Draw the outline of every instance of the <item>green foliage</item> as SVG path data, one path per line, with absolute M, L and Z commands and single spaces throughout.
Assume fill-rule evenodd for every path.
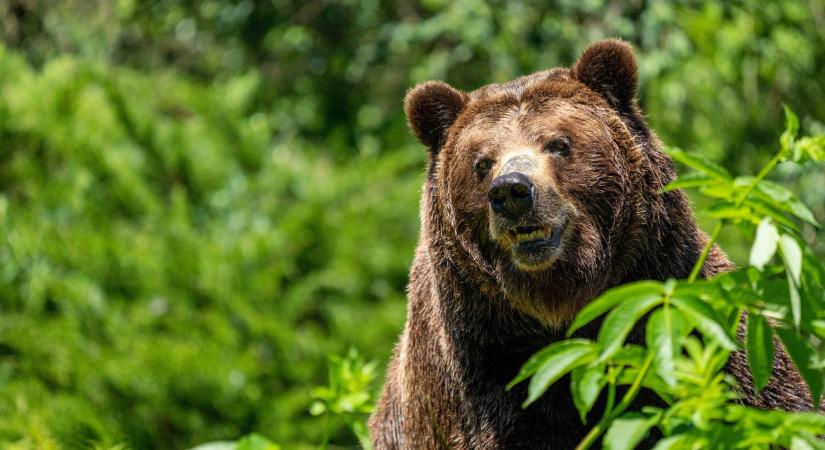
M 659 137 L 734 170 L 731 179 L 766 163 L 782 133 L 782 100 L 799 112 L 799 127 L 819 133 L 825 128 L 825 41 L 822 2 L 803 0 L 716 2 L 507 1 L 500 2 L 425 0 L 420 2 L 247 0 L 183 2 L 179 0 L 53 1 L 0 1 L 0 448 L 77 449 L 123 445 L 131 449 L 188 448 L 202 442 L 237 439 L 256 430 L 286 448 L 310 448 L 323 440 L 326 418 L 308 414 L 313 386 L 325 383 L 327 357 L 357 346 L 368 360 L 386 361 L 404 321 L 404 288 L 418 230 L 417 205 L 426 153 L 409 136 L 400 103 L 406 90 L 416 82 L 439 78 L 465 89 L 572 62 L 591 40 L 619 36 L 632 42 L 640 54 L 640 101 Z M 721 203 L 702 218 L 770 216 L 778 234 L 814 244 L 802 249 L 798 316 L 804 333 L 813 263 L 825 254 L 825 232 L 811 224 L 825 217 L 825 173 L 813 160 L 822 160 L 825 136 L 797 137 L 787 134 L 795 164 L 779 166 L 772 179 L 798 193 L 799 201 L 770 202 L 780 191 L 764 183 L 736 209 L 718 197 L 694 199 L 699 206 Z M 578 404 L 588 406 L 607 379 L 627 377 L 610 366 L 573 368 Z M 345 419 L 330 420 L 330 441 L 343 446 L 358 445 Z M 749 245 L 722 232 L 718 238 L 738 261 L 747 262 Z M 770 272 L 794 244 L 776 237 L 777 254 L 763 266 Z M 676 180 L 712 192 L 713 185 L 699 172 Z M 775 279 L 736 294 L 777 289 Z M 689 323 L 675 308 L 669 308 L 670 323 Z M 792 316 L 790 299 L 774 306 Z M 825 320 L 808 324 L 824 331 Z M 613 358 L 634 356 L 621 349 Z
M 689 174 L 665 187 L 665 191 L 688 186 L 697 188 L 704 194 L 721 201 L 709 207 L 713 210 L 724 201 L 726 213 L 718 216 L 720 220 L 688 280 L 642 281 L 611 289 L 585 307 L 571 324 L 568 334 L 606 313 L 596 341 L 574 339 L 557 342 L 536 353 L 508 387 L 531 378 L 525 407 L 540 397 L 553 382 L 572 371 L 571 392 L 584 422 L 600 391 L 607 389 L 607 405 L 603 416 L 577 448 L 587 449 L 603 436 L 605 449 L 633 449 L 655 426 L 662 434 L 656 449 L 689 448 L 823 448 L 817 437 L 825 434 L 825 416 L 818 413 L 794 413 L 782 411 L 764 411 L 739 405 L 738 385 L 724 370 L 731 351 L 745 350 L 757 393 L 770 381 L 774 358 L 774 332 L 805 381 L 816 406 L 822 398 L 825 375 L 825 332 L 820 325 L 825 317 L 825 286 L 822 275 L 825 268 L 804 242 L 795 219 L 816 224 L 809 210 L 789 191 L 763 179 L 782 161 L 799 161 L 796 148 L 799 123 L 795 115 L 786 108 L 786 129 L 780 140 L 780 150 L 755 177 L 735 177 L 711 161 L 671 148 L 672 158 L 698 171 L 699 175 Z M 725 224 L 735 225 L 754 239 L 750 255 L 751 267 L 703 281 L 697 278 L 708 254 Z M 653 391 L 666 402 L 667 407 L 644 406 L 641 411 L 627 411 L 642 386 Z M 629 333 L 651 309 L 645 325 L 646 347 L 624 342 Z M 822 146 L 809 145 L 805 151 L 806 157 L 817 161 Z M 620 403 L 613 402 L 617 386 L 630 385 Z M 552 378 L 544 375 L 541 368 L 552 365 Z M 744 327 L 744 343 L 737 338 L 739 327 Z M 778 250 L 782 265 L 771 264 Z M 821 141 L 817 138 L 804 139 L 806 143 Z M 756 198 L 760 207 L 752 207 Z
M 351 349 L 346 358 L 331 356 L 329 363 L 329 385 L 315 388 L 312 396 L 317 399 L 310 407 L 310 414 L 317 416 L 326 414 L 325 437 L 321 447 L 326 448 L 328 442 L 331 418 L 335 417 L 343 419 L 349 426 L 357 437 L 362 448 L 368 450 L 372 448 L 365 422 L 366 416 L 373 411 L 373 405 L 376 400 L 374 393 L 374 383 L 377 364 L 374 362 L 366 363 L 360 359 L 356 350 Z

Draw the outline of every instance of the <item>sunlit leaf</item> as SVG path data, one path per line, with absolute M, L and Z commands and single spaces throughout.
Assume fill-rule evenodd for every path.
M 763 389 L 769 382 L 772 373 L 774 353 L 772 335 L 772 329 L 764 317 L 757 314 L 750 314 L 747 320 L 746 348 L 748 361 L 751 373 L 753 377 L 755 389 L 757 393 Z
M 735 186 L 730 182 L 719 182 L 721 183 L 702 186 L 699 189 L 702 194 L 709 197 L 727 200 L 734 198 L 736 194 L 740 189 Z
M 595 344 L 588 340 L 584 339 L 570 339 L 568 340 L 556 342 L 545 347 L 541 350 L 533 355 L 525 362 L 517 375 L 507 386 L 508 390 L 517 384 L 523 381 L 535 373 L 545 362 L 558 355 L 571 351 L 578 351 L 581 349 L 595 349 Z
M 795 143 L 794 147 L 795 155 L 794 160 L 801 160 L 802 154 L 815 161 L 825 161 L 825 135 L 819 135 L 819 136 L 799 138 Z
M 718 184 L 723 181 L 718 178 L 709 176 L 701 172 L 691 172 L 684 175 L 680 175 L 674 180 L 669 183 L 662 188 L 662 192 L 667 192 L 679 189 L 684 189 Z
M 695 439 L 690 438 L 688 435 L 680 434 L 679 435 L 671 436 L 662 440 L 658 441 L 656 445 L 653 450 L 670 450 L 691 449 L 693 444 L 695 443 Z
M 648 349 L 657 353 L 654 365 L 659 376 L 670 386 L 675 385 L 676 381 L 674 373 L 674 358 L 678 354 L 680 347 L 679 343 L 685 326 L 683 317 L 679 311 L 670 307 L 658 309 L 652 313 L 647 322 L 646 336 Z
M 579 412 L 582 423 L 585 423 L 587 414 L 590 410 L 598 397 L 603 385 L 604 365 L 597 365 L 592 367 L 579 367 L 572 371 L 571 378 L 571 392 L 575 405 Z
M 670 147 L 671 148 L 666 148 L 666 152 L 675 160 L 685 165 L 715 178 L 725 180 L 731 180 L 731 175 L 727 170 L 715 163 L 711 161 L 693 154 L 687 153 L 679 149 Z
M 802 251 L 797 241 L 793 238 L 787 235 L 782 235 L 779 239 L 779 245 L 782 251 L 782 257 L 785 264 L 786 268 L 791 274 L 796 284 L 799 285 L 802 271 Z
M 647 435 L 652 427 L 656 424 L 658 417 L 649 418 L 644 416 L 628 414 L 615 420 L 607 432 L 604 439 L 604 446 L 605 450 L 627 450 L 634 449 Z
M 594 345 L 588 345 L 586 346 L 571 346 L 545 359 L 530 380 L 528 388 L 528 397 L 522 405 L 525 408 L 539 398 L 547 389 L 553 383 L 568 372 L 581 365 L 586 364 L 595 359 L 597 351 Z
M 750 208 L 745 205 L 736 205 L 733 203 L 728 201 L 724 201 L 713 204 L 704 211 L 709 216 L 718 219 L 725 219 L 744 220 L 753 218 L 753 214 Z
M 796 435 L 791 442 L 790 450 L 816 450 L 815 443 L 806 439 L 802 438 Z
M 798 329 L 801 322 L 801 299 L 799 293 L 802 269 L 802 252 L 796 240 L 784 234 L 780 236 L 779 245 L 782 251 L 782 258 L 785 264 L 787 274 L 790 297 L 791 309 L 794 325 Z
M 767 180 L 763 180 L 755 187 L 758 191 L 764 194 L 767 198 L 763 198 L 764 201 L 770 200 L 779 207 L 802 220 L 815 226 L 819 225 L 810 209 L 803 203 L 799 200 L 795 194 L 786 188 L 780 185 Z
M 768 217 L 762 219 L 757 228 L 754 242 L 750 254 L 750 265 L 756 267 L 760 270 L 771 260 L 776 250 L 779 237 L 776 227 Z
M 620 349 L 629 333 L 640 319 L 645 314 L 662 301 L 661 296 L 650 296 L 643 299 L 638 299 L 624 303 L 612 310 L 607 316 L 599 332 L 598 341 L 603 350 L 599 357 L 599 361 L 605 361 L 611 357 L 614 353 Z
M 626 301 L 644 301 L 648 299 L 661 297 L 663 290 L 662 284 L 654 281 L 641 281 L 620 286 L 609 290 L 583 308 L 577 315 L 567 332 L 567 336 L 571 335 L 579 328 L 605 313 L 619 303 Z
M 751 196 L 744 201 L 753 211 L 761 215 L 770 217 L 778 225 L 782 225 L 788 230 L 799 233 L 799 229 L 798 225 L 788 218 L 787 213 L 780 208 L 759 198 Z
M 671 300 L 673 305 L 679 308 L 701 333 L 712 338 L 724 348 L 731 351 L 736 350 L 736 345 L 723 326 L 717 317 L 717 315 L 710 306 L 698 298 L 687 296 L 674 296 Z
M 799 129 L 799 120 L 797 116 L 787 105 L 783 105 L 783 109 L 785 114 L 786 123 L 784 131 L 780 137 L 780 144 L 783 151 L 789 151 L 792 147 Z

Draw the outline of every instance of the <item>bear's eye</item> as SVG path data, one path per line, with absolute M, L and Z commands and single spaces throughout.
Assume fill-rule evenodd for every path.
M 492 159 L 486 158 L 482 158 L 477 160 L 474 166 L 475 171 L 479 178 L 484 178 L 490 171 L 494 163 Z
M 569 156 L 570 152 L 570 144 L 568 140 L 563 138 L 553 138 L 544 145 L 544 151 L 562 156 Z

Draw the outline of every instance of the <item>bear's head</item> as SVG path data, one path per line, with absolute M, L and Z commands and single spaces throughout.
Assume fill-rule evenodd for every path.
M 423 202 L 425 231 L 463 280 L 491 298 L 502 298 L 518 310 L 554 327 L 565 324 L 587 302 L 606 288 L 623 281 L 623 276 L 637 264 L 645 251 L 650 217 L 661 213 L 658 190 L 674 176 L 670 160 L 661 152 L 655 135 L 648 130 L 635 103 L 637 68 L 631 46 L 617 39 L 594 42 L 572 67 L 546 70 L 505 83 L 488 85 L 467 94 L 441 82 L 426 82 L 412 89 L 405 99 L 405 111 L 414 134 L 429 148 L 430 161 Z

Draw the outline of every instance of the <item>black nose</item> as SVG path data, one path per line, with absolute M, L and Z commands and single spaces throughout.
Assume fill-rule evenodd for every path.
M 499 214 L 511 219 L 515 219 L 521 216 L 530 210 L 533 205 L 533 185 L 529 178 L 523 174 L 519 173 L 510 173 L 498 177 L 494 179 L 488 192 L 488 197 L 492 208 L 495 213 Z

